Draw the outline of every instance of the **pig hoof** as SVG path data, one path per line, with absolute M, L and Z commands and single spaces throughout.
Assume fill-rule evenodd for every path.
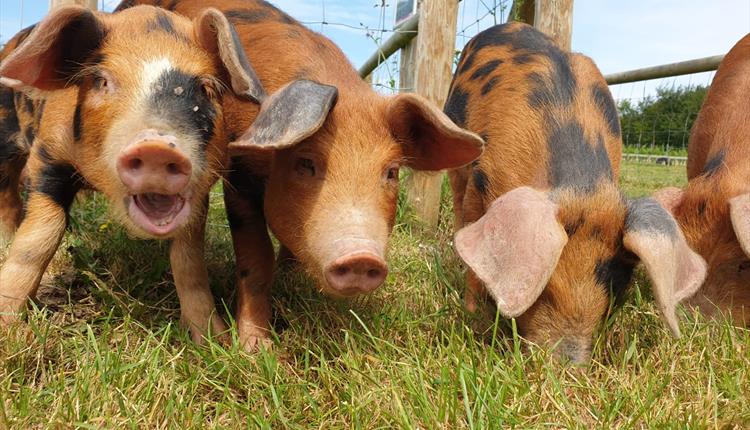
M 0 304 L 0 327 L 7 327 L 21 323 L 21 313 L 17 311 L 11 310 L 11 307 Z
M 240 341 L 241 345 L 247 353 L 255 353 L 261 350 L 269 350 L 273 347 L 273 342 L 265 335 L 240 335 Z

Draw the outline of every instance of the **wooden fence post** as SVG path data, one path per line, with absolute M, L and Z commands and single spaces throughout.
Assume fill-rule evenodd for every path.
M 419 0 L 419 31 L 417 35 L 401 53 L 400 87 L 408 91 L 412 91 L 424 97 L 437 106 L 442 107 L 447 97 L 452 77 L 452 68 L 455 51 L 456 32 L 459 0 Z M 414 171 L 407 185 L 407 198 L 417 217 L 430 228 L 438 227 L 443 173 L 421 172 Z
M 50 10 L 56 7 L 64 6 L 69 5 L 81 5 L 93 10 L 98 10 L 98 0 L 50 0 Z
M 563 49 L 570 50 L 571 46 L 572 28 L 573 0 L 516 0 L 511 9 L 509 19 L 518 18 L 518 20 L 533 25 L 541 31 L 552 37 Z

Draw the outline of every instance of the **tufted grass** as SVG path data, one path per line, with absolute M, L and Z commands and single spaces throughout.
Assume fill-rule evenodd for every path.
M 639 273 L 623 308 L 615 312 L 597 338 L 593 363 L 583 368 L 560 364 L 538 348 L 526 349 L 508 321 L 485 322 L 464 313 L 461 306 L 462 274 L 451 246 L 451 219 L 447 208 L 437 235 L 427 235 L 405 224 L 397 225 L 390 257 L 392 271 L 385 286 L 371 296 L 342 302 L 321 296 L 303 275 L 292 270 L 279 274 L 274 295 L 275 329 L 274 349 L 249 356 L 233 346 L 195 346 L 178 324 L 178 303 L 170 278 L 164 243 L 131 241 L 119 227 L 108 224 L 102 197 L 79 199 L 75 206 L 72 228 L 43 283 L 38 306 L 29 312 L 27 325 L 0 331 L 0 428 L 197 428 L 426 428 L 746 428 L 750 426 L 750 331 L 690 316 L 683 327 L 684 338 L 674 341 L 661 323 L 651 300 L 647 280 Z M 232 254 L 219 190 L 212 196 L 208 251 L 213 289 L 231 310 Z M 660 185 L 683 183 L 684 169 L 628 164 L 623 169 L 623 183 L 628 195 L 644 195 Z

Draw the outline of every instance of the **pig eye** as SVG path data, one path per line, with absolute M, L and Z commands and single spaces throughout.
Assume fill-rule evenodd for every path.
M 314 177 L 316 173 L 315 163 L 309 158 L 297 158 L 295 165 L 295 171 L 301 176 L 310 177 Z
M 98 92 L 107 94 L 114 92 L 115 86 L 110 76 L 106 72 L 102 71 L 94 76 L 92 86 L 93 90 Z
M 94 80 L 94 88 L 98 90 L 106 90 L 108 87 L 108 83 L 107 79 L 103 76 L 99 75 L 101 76 L 96 76 Z
M 742 272 L 748 270 L 750 270 L 750 261 L 746 261 L 746 262 L 741 263 L 738 268 L 738 272 Z
M 384 179 L 388 182 L 393 183 L 397 183 L 399 178 L 399 173 L 400 169 L 398 165 L 391 165 L 385 170 L 384 175 Z

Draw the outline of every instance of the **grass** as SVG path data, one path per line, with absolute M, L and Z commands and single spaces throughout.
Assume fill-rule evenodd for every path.
M 647 280 L 639 273 L 624 307 L 615 313 L 597 339 L 593 363 L 584 369 L 559 363 L 539 348 L 522 353 L 523 341 L 513 334 L 512 322 L 499 320 L 485 333 L 475 330 L 480 323 L 462 311 L 462 274 L 451 246 L 450 216 L 446 213 L 437 235 L 426 235 L 399 223 L 392 241 L 391 270 L 386 286 L 369 296 L 350 301 L 338 301 L 319 295 L 305 277 L 293 271 L 279 274 L 274 295 L 276 333 L 273 349 L 250 356 L 232 346 L 195 346 L 178 324 L 179 311 L 163 244 L 130 241 L 119 227 L 107 224 L 103 199 L 96 197 L 77 201 L 72 229 L 45 279 L 40 301 L 44 308 L 30 311 L 27 325 L 0 332 L 0 428 L 500 428 L 747 428 L 750 424 L 750 332 L 719 322 L 689 317 L 682 340 L 671 339 L 649 297 Z M 208 251 L 213 288 L 231 310 L 232 256 L 220 195 L 212 195 Z M 683 183 L 684 168 L 644 165 L 625 165 L 622 180 L 628 195 L 643 195 L 662 185 Z

